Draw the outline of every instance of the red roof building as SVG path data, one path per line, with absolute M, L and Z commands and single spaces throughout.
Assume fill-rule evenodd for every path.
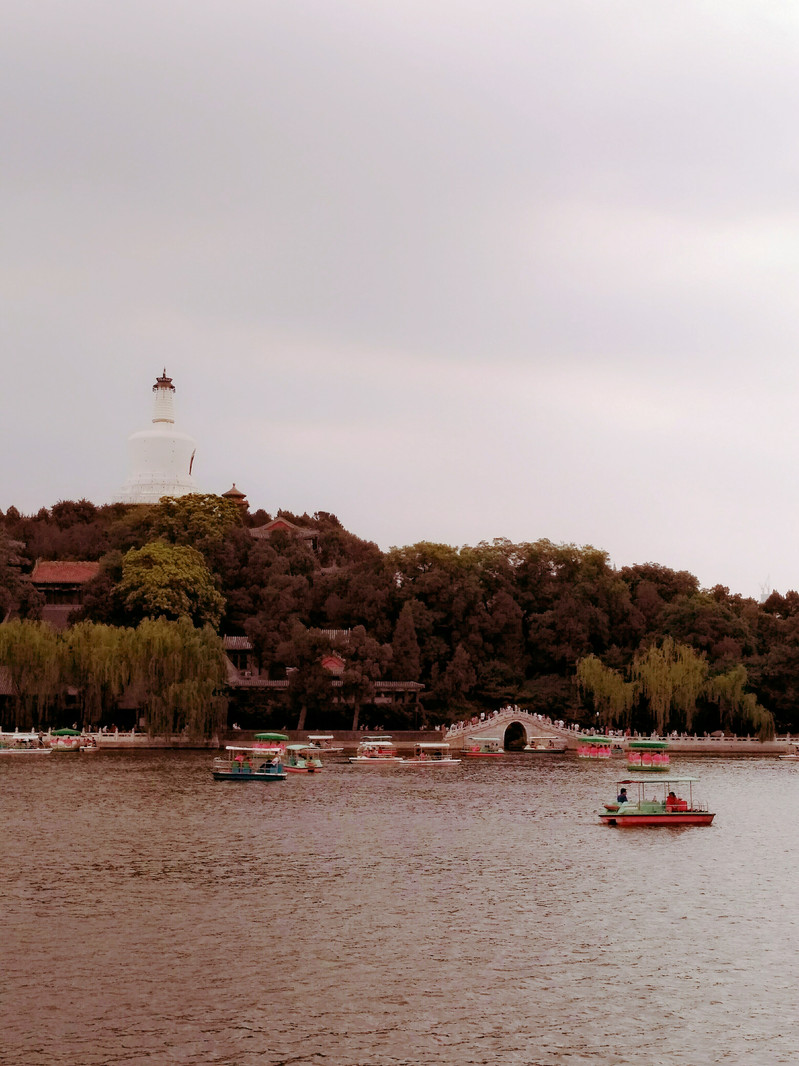
M 100 572 L 99 562 L 75 561 L 37 561 L 31 576 L 31 582 L 44 597 L 45 604 L 42 610 L 42 620 L 57 629 L 66 628 L 71 613 L 80 608 L 84 599 L 84 586 Z

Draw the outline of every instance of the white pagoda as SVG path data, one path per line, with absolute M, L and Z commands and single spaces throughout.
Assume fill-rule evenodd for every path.
M 191 437 L 175 428 L 174 407 L 175 387 L 164 369 L 163 376 L 159 377 L 153 387 L 154 399 L 154 410 L 151 427 L 135 433 L 128 438 L 129 473 L 120 497 L 120 502 L 134 504 L 156 504 L 162 496 L 179 496 L 198 491 L 192 476 L 192 469 L 196 445 Z

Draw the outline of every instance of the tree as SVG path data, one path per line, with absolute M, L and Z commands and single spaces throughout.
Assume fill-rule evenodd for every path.
M 124 606 L 130 620 L 164 617 L 175 620 L 185 616 L 198 626 L 209 624 L 217 628 L 224 609 L 224 600 L 214 586 L 213 579 L 200 553 L 191 547 L 155 541 L 138 550 L 132 549 L 122 559 L 122 577 L 115 590 L 115 594 Z
M 194 737 L 210 736 L 219 727 L 226 713 L 227 701 L 221 693 L 226 680 L 225 658 L 222 642 L 210 626 L 195 628 L 185 616 L 176 621 L 146 619 L 134 630 L 127 631 L 124 638 L 124 653 L 127 659 L 133 689 L 144 711 L 149 733 L 161 735 L 182 732 Z
M 22 576 L 21 569 L 24 562 L 24 546 L 13 540 L 0 529 L 0 622 L 2 622 L 9 612 L 13 609 L 23 617 L 37 617 L 44 602 L 42 595 Z
M 341 691 L 342 699 L 353 707 L 352 730 L 358 730 L 360 713 L 364 704 L 373 700 L 376 691 L 375 682 L 381 679 L 384 672 L 391 660 L 391 646 L 383 645 L 367 634 L 364 626 L 357 626 L 351 631 L 344 648 L 346 659 L 346 665 L 341 677 Z
M 43 622 L 14 620 L 0 626 L 0 661 L 8 670 L 14 695 L 15 712 L 14 723 L 15 728 L 30 728 L 35 724 L 39 727 L 45 722 L 48 708 L 52 706 L 62 689 L 61 658 L 57 635 L 53 629 Z
M 78 690 L 84 725 L 88 726 L 99 723 L 115 701 L 121 697 L 131 678 L 131 665 L 126 642 L 126 630 L 84 620 L 61 633 L 65 682 Z
M 603 726 L 630 726 L 630 713 L 638 694 L 638 686 L 634 683 L 625 681 L 621 673 L 604 665 L 596 655 L 590 655 L 578 661 L 576 674 L 578 687 L 583 694 L 590 696 L 598 716 L 598 723 Z
M 232 528 L 241 525 L 242 519 L 240 506 L 231 499 L 211 494 L 190 493 L 179 497 L 162 497 L 158 504 L 152 508 L 151 515 L 152 534 L 156 537 L 162 537 L 174 544 L 192 545 L 201 549 L 208 545 L 220 542 Z
M 413 616 L 413 610 L 410 602 L 406 602 L 403 607 L 396 626 L 392 643 L 392 674 L 395 680 L 419 681 L 420 673 L 420 651 Z
M 297 730 L 304 729 L 308 712 L 319 714 L 329 707 L 332 701 L 332 676 L 321 664 L 322 655 L 331 648 L 329 639 L 318 631 L 310 630 L 299 623 L 294 623 L 289 639 L 277 646 L 277 657 L 290 668 L 289 679 L 289 700 L 293 710 L 298 714 Z

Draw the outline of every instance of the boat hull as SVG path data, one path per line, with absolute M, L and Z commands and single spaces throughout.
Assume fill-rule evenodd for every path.
M 552 747 L 526 747 L 522 749 L 524 754 L 539 755 L 547 755 L 564 754 L 567 750 L 566 746 Z
M 407 767 L 418 768 L 445 768 L 460 765 L 460 759 L 419 759 L 410 758 L 403 760 L 402 765 Z
M 605 824 L 619 827 L 656 826 L 668 825 L 672 826 L 685 825 L 699 825 L 703 826 L 712 824 L 714 813 L 698 811 L 675 812 L 632 814 L 619 814 L 615 812 L 599 813 L 600 820 Z
M 465 750 L 461 752 L 463 758 L 498 758 L 503 756 L 505 752 L 470 752 Z
M 288 766 L 284 764 L 284 771 L 288 773 L 303 774 L 312 774 L 320 771 L 322 767 L 316 766 L 307 766 L 303 767 L 297 766 Z
M 47 755 L 51 754 L 53 749 L 47 748 L 0 748 L 0 756 L 9 755 Z
M 242 783 L 255 781 L 266 782 L 281 781 L 286 779 L 287 775 L 285 772 L 275 773 L 259 773 L 255 772 L 249 773 L 232 772 L 216 770 L 212 771 L 213 779 L 219 781 L 234 781 Z
M 350 765 L 365 769 L 377 769 L 392 768 L 402 764 L 404 760 L 400 757 L 366 758 L 356 757 L 352 757 L 348 760 Z

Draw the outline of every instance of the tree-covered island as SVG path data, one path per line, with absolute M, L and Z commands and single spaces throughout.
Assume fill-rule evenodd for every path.
M 232 498 L 193 494 L 146 506 L 65 501 L 26 517 L 11 506 L 0 518 L 0 705 L 4 727 L 41 727 L 77 716 L 87 725 L 142 721 L 150 731 L 210 735 L 229 720 L 247 727 L 349 728 L 434 726 L 513 702 L 556 719 L 637 731 L 734 732 L 768 737 L 777 731 L 796 731 L 799 678 L 799 592 L 773 593 L 762 603 L 718 587 L 701 590 L 694 575 L 651 562 L 615 569 L 602 549 L 538 541 L 518 544 L 502 539 L 460 548 L 425 542 L 386 551 L 349 533 L 333 514 L 250 513 Z M 67 584 L 36 579 L 50 561 L 92 567 L 74 603 Z M 47 622 L 60 603 L 60 623 Z

